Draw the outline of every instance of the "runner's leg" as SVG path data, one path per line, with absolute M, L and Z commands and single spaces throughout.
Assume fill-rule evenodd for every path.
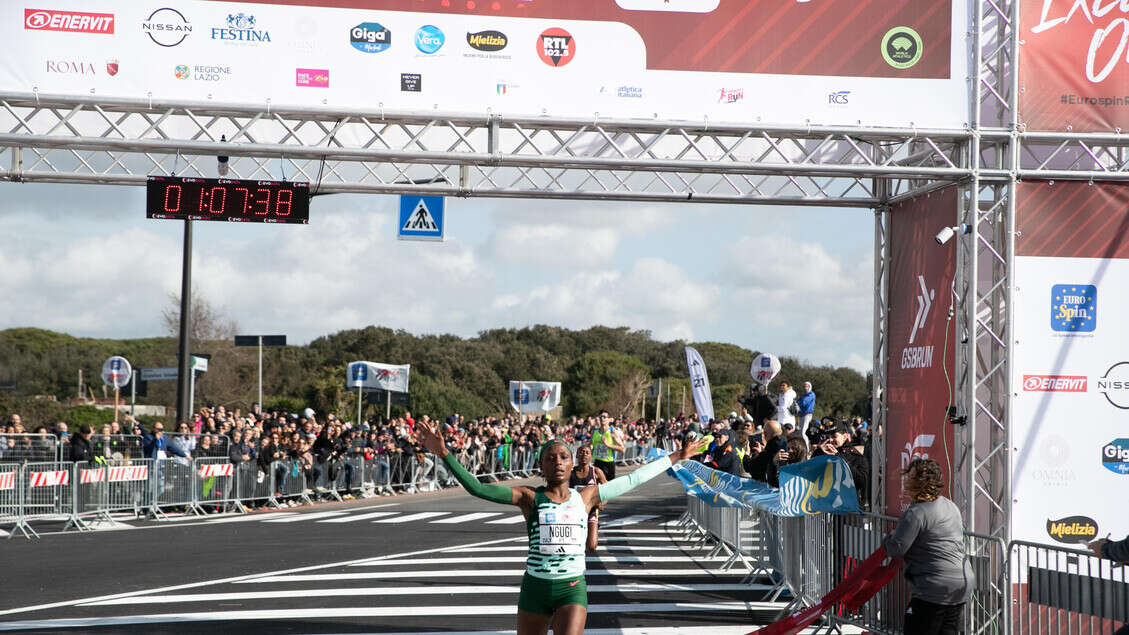
M 555 612 L 552 619 L 554 635 L 582 635 L 586 623 L 587 611 L 587 607 L 576 604 L 570 604 L 559 607 Z
M 517 619 L 517 635 L 546 635 L 552 620 L 552 615 L 544 615 L 519 609 Z

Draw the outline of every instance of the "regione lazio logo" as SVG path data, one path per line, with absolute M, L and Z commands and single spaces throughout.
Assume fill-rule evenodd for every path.
M 1103 446 L 1101 453 L 1102 465 L 1107 469 L 1116 474 L 1125 475 L 1129 475 L 1129 438 L 1118 438 Z
M 562 67 L 571 62 L 576 53 L 576 45 L 575 40 L 569 32 L 560 28 L 551 28 L 544 31 L 539 37 L 537 43 L 539 57 L 547 64 L 554 67 Z
M 1090 333 L 1096 330 L 1097 306 L 1097 290 L 1095 285 L 1074 285 L 1060 284 L 1052 286 L 1051 293 L 1051 327 L 1053 331 L 1067 333 Z

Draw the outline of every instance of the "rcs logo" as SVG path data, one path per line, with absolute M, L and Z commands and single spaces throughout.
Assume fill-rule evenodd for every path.
M 828 103 L 834 105 L 849 105 L 849 98 L 851 91 L 847 90 L 833 92 L 828 95 Z

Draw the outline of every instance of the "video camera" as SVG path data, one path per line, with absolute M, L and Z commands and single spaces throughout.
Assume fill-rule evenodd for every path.
M 813 447 L 822 444 L 836 432 L 844 428 L 847 424 L 838 422 L 830 418 L 825 418 L 817 425 L 815 424 L 809 425 L 806 431 L 810 443 Z

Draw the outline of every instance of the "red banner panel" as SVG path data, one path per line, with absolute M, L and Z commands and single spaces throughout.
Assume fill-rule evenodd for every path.
M 1017 190 L 1016 256 L 1129 259 L 1129 185 L 1109 182 L 1101 183 L 1032 181 L 1023 183 Z
M 1021 0 L 1020 10 L 1019 103 L 1019 122 L 1026 124 L 1028 130 L 1087 132 L 1110 132 L 1120 128 L 1129 131 L 1129 3 L 1104 0 Z
M 887 369 L 886 478 L 886 512 L 898 516 L 907 504 L 902 498 L 901 470 L 914 458 L 925 457 L 937 460 L 948 475 L 953 456 L 953 433 L 947 421 L 947 409 L 951 401 L 945 368 L 952 379 L 954 354 L 947 314 L 952 302 L 951 290 L 955 272 L 956 250 L 955 240 L 940 246 L 934 238 L 941 228 L 958 224 L 958 188 L 953 186 L 894 206 L 891 210 L 891 255 L 889 289 L 889 357 Z

